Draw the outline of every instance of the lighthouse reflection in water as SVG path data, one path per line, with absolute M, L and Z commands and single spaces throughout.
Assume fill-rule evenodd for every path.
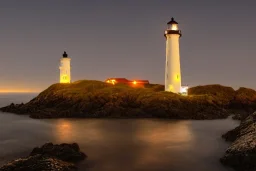
M 83 170 L 88 169 L 92 171 L 111 171 L 130 170 L 153 171 L 159 170 L 164 171 L 174 170 L 189 171 L 193 168 L 198 171 L 227 171 L 218 161 L 228 145 L 220 136 L 223 132 L 227 131 L 239 124 L 230 119 L 225 120 L 203 121 L 179 121 L 148 119 L 72 119 L 37 120 L 31 119 L 25 116 L 21 116 L 1 113 L 0 118 L 0 143 L 2 148 L 0 148 L 0 166 L 10 160 L 21 157 L 28 154 L 36 146 L 40 146 L 46 142 L 61 143 L 71 143 L 75 142 L 79 144 L 81 149 L 88 155 L 88 159 L 78 165 Z M 20 134 L 20 132 L 26 132 L 26 134 Z
M 77 142 L 89 157 L 87 161 L 80 164 L 81 169 L 89 167 L 92 171 L 109 170 L 115 171 L 120 170 L 124 166 L 129 170 L 157 171 L 156 170 L 166 171 L 171 169 L 185 171 L 189 171 L 192 167 L 199 171 L 209 170 L 210 171 L 226 171 L 227 169 L 220 165 L 218 159 L 226 149 L 228 145 L 221 139 L 220 135 L 224 132 L 237 125 L 237 123 L 231 120 L 201 121 L 178 121 L 147 119 L 110 120 L 104 119 L 78 119 L 60 119 L 56 120 L 48 120 L 52 125 L 54 142 L 59 143 L 65 142 L 68 143 Z M 204 160 L 208 157 L 208 161 Z

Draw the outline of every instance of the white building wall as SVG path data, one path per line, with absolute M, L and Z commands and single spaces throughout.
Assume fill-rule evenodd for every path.
M 60 61 L 60 68 L 59 66 L 60 72 L 60 83 L 70 83 L 71 81 L 71 67 L 70 62 L 71 64 L 71 58 L 62 58 Z
M 165 80 L 165 91 L 170 91 L 176 93 L 180 93 L 181 91 L 181 80 L 180 61 L 179 42 L 180 35 L 178 34 L 166 34 L 166 61 Z

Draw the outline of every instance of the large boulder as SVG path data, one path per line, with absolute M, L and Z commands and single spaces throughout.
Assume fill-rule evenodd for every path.
M 241 122 L 240 126 L 222 136 L 227 140 L 232 141 L 234 142 L 231 145 L 226 151 L 225 155 L 221 158 L 221 162 L 226 165 L 230 166 L 236 169 L 236 170 L 251 171 L 255 171 L 256 169 L 256 112 L 251 115 Z
M 51 143 L 47 143 L 42 146 L 43 147 L 38 147 L 34 148 L 32 152 L 30 154 L 31 156 L 35 155 L 39 155 L 37 154 L 47 157 L 54 157 L 61 160 L 69 162 L 77 162 L 83 160 L 87 157 L 83 152 L 81 152 L 79 147 L 78 144 L 75 143 L 71 144 L 65 144 L 55 145 Z
M 65 144 L 55 145 L 51 143 L 47 143 L 41 147 L 37 147 L 33 149 L 33 150 L 28 157 L 19 159 L 12 161 L 1 167 L 0 166 L 0 171 L 76 171 L 77 169 L 73 162 L 77 162 L 83 160 L 87 157 L 83 152 L 81 152 L 79 147 L 77 143 L 69 144 Z

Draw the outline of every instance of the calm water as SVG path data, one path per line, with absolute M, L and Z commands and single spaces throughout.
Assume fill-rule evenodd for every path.
M 225 150 L 229 145 L 220 138 L 222 134 L 238 125 L 238 122 L 228 119 L 224 120 L 206 121 L 180 121 L 152 119 L 122 119 L 118 120 L 100 119 L 66 119 L 44 120 L 35 120 L 31 119 L 26 116 L 20 116 L 9 114 L 0 113 L 0 165 L 9 160 L 28 155 L 31 150 L 36 146 L 42 145 L 46 142 L 63 143 L 77 142 L 81 148 L 88 156 L 88 160 L 80 164 L 80 171 L 87 167 L 89 171 L 133 171 L 131 170 L 140 171 L 227 171 L 232 169 L 225 168 L 220 164 L 218 160 L 223 154 Z M 26 102 L 36 95 L 34 94 L 0 94 L 0 107 L 13 102 Z

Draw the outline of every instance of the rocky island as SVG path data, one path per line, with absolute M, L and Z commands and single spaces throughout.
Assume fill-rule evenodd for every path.
M 33 150 L 28 157 L 22 158 L 12 161 L 1 167 L 0 166 L 0 171 L 36 171 L 34 170 L 41 171 L 41 170 L 48 171 L 77 171 L 77 166 L 76 168 L 75 163 L 83 160 L 87 157 L 84 153 L 80 151 L 78 144 L 75 143 L 71 144 L 65 144 L 55 145 L 51 143 L 46 143 L 41 147 L 37 147 L 33 149 Z
M 93 118 L 156 118 L 183 119 L 215 119 L 228 117 L 232 111 L 239 111 L 237 118 L 245 118 L 248 114 L 256 109 L 256 93 L 253 89 L 241 88 L 236 91 L 232 88 L 219 85 L 213 85 L 193 87 L 189 89 L 189 96 L 183 96 L 169 92 L 165 92 L 163 85 L 150 84 L 143 87 L 131 87 L 127 85 L 119 84 L 114 85 L 99 81 L 82 80 L 69 84 L 55 84 L 51 86 L 29 102 L 25 104 L 12 104 L 6 107 L 0 109 L 1 111 L 24 115 L 28 114 L 30 117 L 39 119 L 44 118 L 84 118 L 88 117 Z

